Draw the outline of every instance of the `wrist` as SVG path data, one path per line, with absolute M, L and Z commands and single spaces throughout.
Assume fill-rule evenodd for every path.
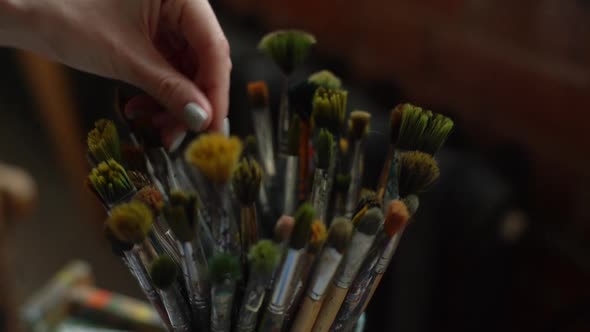
M 34 47 L 33 43 L 36 38 L 35 33 L 39 31 L 39 16 L 34 13 L 38 12 L 33 6 L 38 0 L 0 0 L 0 46 L 8 46 L 29 49 Z

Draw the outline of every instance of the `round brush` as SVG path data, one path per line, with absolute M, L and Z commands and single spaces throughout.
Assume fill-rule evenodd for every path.
M 211 258 L 209 265 L 209 271 L 211 283 L 211 297 L 212 301 L 211 310 L 211 332 L 229 332 L 231 328 L 231 323 L 232 307 L 236 289 L 236 284 L 241 276 L 239 259 L 237 256 L 227 253 L 219 253 Z

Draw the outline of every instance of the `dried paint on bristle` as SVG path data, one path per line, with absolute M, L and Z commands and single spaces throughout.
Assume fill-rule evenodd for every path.
M 334 190 L 337 192 L 342 193 L 346 193 L 350 184 L 351 178 L 350 174 L 337 174 L 335 178 L 334 186 Z
M 158 215 L 162 209 L 164 205 L 164 198 L 162 194 L 159 190 L 152 186 L 146 186 L 138 191 L 135 195 L 133 199 L 138 201 L 144 204 L 149 207 L 154 215 Z
M 322 87 L 330 89 L 337 89 L 341 88 L 341 80 L 332 72 L 328 70 L 322 70 L 309 75 L 308 81 Z
M 242 204 L 247 205 L 253 204 L 256 200 L 259 194 L 262 176 L 262 171 L 260 165 L 253 159 L 249 158 L 245 158 L 240 161 L 233 175 L 232 179 L 233 189 L 237 197 Z
M 317 140 L 316 154 L 317 158 L 317 167 L 321 169 L 327 170 L 329 167 L 331 158 L 332 158 L 334 139 L 332 134 L 328 130 L 324 129 L 320 129 Z
M 171 229 L 181 242 L 190 242 L 194 237 L 198 228 L 198 197 L 194 194 L 181 191 L 171 191 L 169 194 L 169 201 L 164 207 L 162 211 Z
M 289 88 L 288 94 L 289 104 L 291 109 L 298 114 L 302 121 L 308 123 L 310 119 L 312 111 L 312 104 L 313 98 L 318 87 L 316 84 L 306 81 L 302 81 Z
M 178 273 L 178 267 L 172 258 L 167 255 L 161 255 L 154 260 L 151 264 L 149 268 L 149 273 L 152 281 L 155 287 L 159 289 L 166 289 L 170 287 L 176 280 Z
M 269 93 L 267 83 L 264 81 L 257 81 L 253 82 L 249 82 L 247 85 L 248 96 L 251 108 L 267 108 L 269 105 Z
M 356 227 L 359 232 L 369 235 L 373 235 L 377 233 L 377 232 L 383 223 L 384 219 L 383 214 L 379 208 L 370 208 L 364 215 L 360 220 Z
M 400 104 L 393 109 L 390 116 L 390 143 L 396 145 L 399 137 L 402 118 L 403 106 L 404 105 Z
M 274 236 L 276 242 L 280 242 L 287 241 L 290 237 L 294 227 L 295 221 L 293 217 L 284 215 L 279 218 L 276 224 L 274 230 Z
M 257 274 L 271 274 L 275 269 L 280 261 L 281 251 L 277 245 L 273 241 L 267 240 L 260 240 L 254 245 L 250 248 L 248 255 L 248 259 L 250 264 L 250 268 Z
M 291 236 L 289 246 L 294 249 L 298 250 L 306 246 L 310 240 L 311 226 L 313 220 L 315 215 L 315 211 L 311 204 L 305 203 L 299 207 L 294 216 L 295 222 Z
M 440 114 L 433 114 L 428 123 L 428 125 L 424 131 L 418 151 L 419 150 L 426 152 L 432 155 L 436 154 L 445 142 L 448 137 L 452 131 L 454 124 L 451 119 Z
M 299 152 L 301 127 L 300 129 L 300 118 L 296 114 L 292 117 L 288 133 L 287 147 L 288 145 L 287 153 L 292 156 L 297 156 Z
M 210 279 L 215 282 L 222 282 L 225 280 L 236 280 L 240 279 L 241 275 L 241 271 L 240 264 L 238 257 L 228 253 L 219 253 L 212 257 L 209 262 L 209 269 Z
M 336 89 L 326 89 L 321 87 L 316 90 L 313 101 L 312 120 L 315 128 L 326 128 L 334 135 L 339 135 L 344 126 L 345 120 L 347 100 L 348 93 L 344 90 Z
M 371 118 L 371 114 L 367 112 L 357 110 L 350 113 L 350 130 L 351 136 L 353 140 L 359 140 L 366 136 L 369 129 L 370 120 Z
M 98 162 L 107 161 L 105 160 L 113 159 L 119 162 L 122 162 L 121 153 L 120 141 L 116 126 L 113 121 L 105 119 L 101 119 L 95 122 L 95 127 L 88 133 L 87 142 L 89 152 L 94 159 Z
M 128 170 L 140 171 L 146 173 L 147 173 L 147 170 L 145 158 L 145 150 L 141 147 L 137 147 L 131 144 L 122 144 L 121 146 L 124 164 Z
M 111 228 L 106 224 L 103 230 L 103 234 L 105 238 L 111 246 L 112 251 L 116 256 L 121 257 L 123 256 L 125 251 L 130 251 L 133 247 L 133 243 L 131 243 L 119 240 L 114 234 Z
M 239 139 L 235 137 L 227 137 L 218 133 L 204 134 L 190 143 L 185 153 L 185 157 L 186 161 L 195 167 L 205 176 L 214 183 L 223 184 L 228 182 L 239 159 L 242 151 L 242 145 Z
M 399 191 L 401 197 L 406 197 L 407 195 L 420 193 L 426 189 L 438 179 L 440 172 L 437 162 L 432 156 L 426 153 L 418 151 L 412 151 L 408 152 L 403 152 L 400 154 L 399 173 Z
M 249 135 L 245 137 L 243 144 L 244 143 L 242 156 L 255 158 L 258 154 L 258 148 L 257 141 L 254 135 Z
M 152 185 L 151 181 L 147 174 L 143 173 L 139 171 L 133 171 L 133 170 L 127 172 L 128 176 L 134 187 L 138 189 L 139 190 L 145 187 Z
M 89 183 L 102 201 L 108 204 L 112 204 L 118 202 L 133 193 L 135 189 L 124 168 L 112 158 L 107 161 L 103 161 L 99 165 L 92 169 L 88 177 Z
M 386 234 L 390 237 L 392 237 L 406 225 L 409 219 L 410 214 L 406 206 L 402 201 L 398 200 L 394 200 L 389 203 L 386 211 L 385 220 L 383 229 Z
M 107 224 L 111 229 L 117 238 L 122 241 L 138 244 L 145 240 L 152 228 L 153 224 L 153 215 L 149 208 L 145 204 L 135 201 L 132 202 L 118 205 L 111 210 L 111 215 L 107 220 Z
M 327 235 L 327 230 L 325 224 L 319 220 L 314 220 L 311 225 L 311 237 L 309 243 L 311 249 L 316 251 L 320 249 L 326 239 Z
M 364 207 L 367 210 L 375 207 L 380 208 L 381 208 L 381 203 L 375 191 L 367 191 L 362 195 L 357 204 L 356 208 L 353 213 L 353 216 L 357 215 Z
M 414 215 L 417 211 L 419 207 L 419 197 L 416 195 L 412 194 L 402 199 L 408 210 L 410 217 Z
M 347 248 L 351 238 L 353 230 L 353 226 L 350 220 L 343 217 L 338 217 L 333 220 L 331 225 L 329 231 L 326 242 L 326 246 L 333 248 L 342 254 Z
M 273 60 L 281 69 L 284 74 L 288 76 L 293 72 L 295 68 L 302 64 L 305 60 L 310 52 L 311 46 L 315 44 L 316 40 L 314 36 L 306 32 L 297 30 L 278 30 L 263 36 L 258 45 L 258 50 Z

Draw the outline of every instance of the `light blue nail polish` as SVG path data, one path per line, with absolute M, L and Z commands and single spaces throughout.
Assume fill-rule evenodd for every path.
M 223 134 L 227 137 L 229 137 L 230 133 L 230 123 L 229 118 L 225 118 L 223 122 L 223 126 L 222 129 Z
M 197 132 L 202 131 L 208 117 L 208 113 L 201 107 L 197 104 L 192 102 L 187 104 L 184 108 L 184 119 L 189 128 Z

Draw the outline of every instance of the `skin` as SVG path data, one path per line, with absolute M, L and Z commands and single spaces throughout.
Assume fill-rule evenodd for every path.
M 140 109 L 153 115 L 154 125 L 159 128 L 165 141 L 170 141 L 179 133 L 185 131 L 190 124 L 183 121 L 183 110 L 188 103 L 196 103 L 209 115 L 201 129 L 221 130 L 228 108 L 229 80 L 231 68 L 229 45 L 212 9 L 206 0 L 0 0 L 0 45 L 28 50 L 80 70 L 129 83 L 144 90 L 147 94 L 130 99 L 124 112 L 131 114 Z

